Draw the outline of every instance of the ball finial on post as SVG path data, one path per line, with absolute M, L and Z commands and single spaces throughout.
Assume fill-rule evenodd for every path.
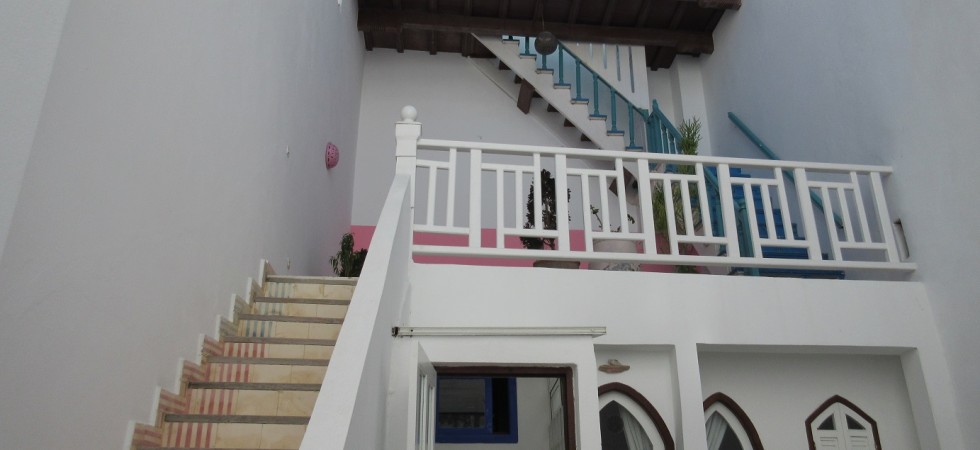
M 401 110 L 401 115 L 402 121 L 407 122 L 414 122 L 418 115 L 416 108 L 410 105 L 405 105 Z

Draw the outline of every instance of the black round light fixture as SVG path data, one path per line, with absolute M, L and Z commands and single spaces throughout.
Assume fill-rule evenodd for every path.
M 555 52 L 558 47 L 558 41 L 555 35 L 548 31 L 542 31 L 537 36 L 534 45 L 536 52 L 543 55 L 548 55 Z

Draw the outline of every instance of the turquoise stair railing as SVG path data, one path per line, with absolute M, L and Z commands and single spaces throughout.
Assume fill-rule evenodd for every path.
M 569 89 L 573 103 L 586 104 L 589 109 L 590 118 L 605 121 L 607 135 L 624 137 L 624 148 L 628 151 L 643 151 L 663 153 L 652 148 L 653 140 L 649 139 L 648 129 L 651 116 L 648 111 L 635 105 L 609 82 L 580 59 L 564 44 L 559 43 L 558 48 L 553 54 L 547 55 L 537 54 L 534 49 L 534 38 L 509 36 L 504 39 L 518 40 L 521 57 L 536 57 L 538 71 L 551 72 L 554 78 L 554 87 Z
M 632 103 L 599 74 L 591 69 L 564 45 L 559 42 L 558 48 L 554 54 L 548 55 L 537 54 L 534 48 L 534 38 L 511 36 L 504 36 L 506 40 L 518 41 L 521 57 L 535 57 L 539 71 L 552 73 L 555 80 L 553 87 L 571 89 L 571 102 L 588 105 L 590 118 L 606 120 L 607 135 L 620 135 L 624 137 L 625 150 L 667 154 L 679 154 L 681 137 L 679 130 L 672 124 L 654 100 L 649 111 Z M 708 217 L 712 224 L 713 233 L 717 236 L 723 235 L 722 217 L 719 182 L 715 174 L 709 171 L 705 175 L 708 193 Z M 751 255 L 752 248 L 746 204 L 741 200 L 735 201 L 739 247 Z M 747 275 L 758 275 L 758 269 L 743 269 Z M 625 114 L 626 118 L 625 129 L 620 129 L 620 118 Z M 729 251 L 722 247 L 721 252 Z
M 768 158 L 772 160 L 781 160 L 770 147 L 768 147 L 734 112 L 729 112 L 728 117 L 745 136 Z M 822 199 L 815 193 L 811 191 L 810 196 L 814 204 L 822 213 L 826 214 Z M 843 228 L 843 220 L 835 211 L 833 215 L 835 223 L 838 228 Z M 784 170 L 783 173 L 786 178 L 795 184 L 795 177 L 790 171 Z

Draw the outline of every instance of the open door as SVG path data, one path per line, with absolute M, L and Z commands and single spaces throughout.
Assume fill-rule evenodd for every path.
M 436 373 L 434 368 L 421 346 L 417 346 L 417 371 L 416 404 L 415 450 L 433 450 L 435 439 L 436 384 L 437 380 Z

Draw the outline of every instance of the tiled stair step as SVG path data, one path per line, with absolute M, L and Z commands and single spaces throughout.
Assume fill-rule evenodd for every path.
M 303 339 L 324 339 L 331 340 L 337 338 L 342 325 L 327 323 L 309 323 L 297 321 L 266 321 L 240 320 L 235 334 L 239 336 L 258 337 L 294 338 Z
M 350 299 L 332 299 L 310 298 L 288 297 L 277 297 L 257 296 L 252 300 L 257 303 L 291 303 L 302 304 L 325 305 L 331 305 L 346 306 L 350 304 Z
M 333 339 L 321 339 L 299 338 L 265 337 L 237 336 L 224 336 L 221 341 L 233 343 L 247 343 L 270 344 L 305 345 L 335 346 L 336 341 Z
M 222 346 L 222 356 L 245 358 L 292 358 L 315 359 L 328 359 L 332 356 L 333 346 L 313 345 L 294 345 L 254 343 L 224 343 Z
M 318 317 L 298 316 L 259 314 L 239 314 L 238 319 L 242 321 L 250 320 L 253 321 L 264 321 L 287 322 L 307 323 L 328 324 L 342 324 L 344 320 L 340 318 Z
M 272 358 L 250 357 L 220 356 L 209 356 L 207 361 L 211 363 L 226 363 L 239 364 L 262 365 L 286 365 L 309 366 L 328 366 L 329 359 L 286 358 Z
M 322 383 L 328 366 L 292 365 L 261 365 L 230 363 L 209 363 L 207 368 L 206 381 L 217 382 L 283 383 Z
M 262 289 L 262 297 L 297 298 L 334 299 L 348 300 L 352 297 L 356 282 L 356 279 L 344 278 L 300 277 L 279 277 L 267 280 Z
M 238 382 L 191 382 L 187 384 L 189 389 L 215 389 L 238 390 L 249 390 L 256 391 L 260 390 L 277 391 L 319 391 L 321 387 L 321 383 L 260 383 Z
M 137 450 L 212 450 L 217 447 L 137 447 Z M 257 447 L 253 448 L 222 448 L 222 450 L 264 450 Z
M 196 423 L 231 423 L 254 424 L 303 425 L 307 425 L 310 419 L 308 416 L 268 416 L 246 415 L 215 415 L 193 414 L 164 414 L 164 422 L 177 423 L 177 422 Z
M 216 447 L 137 447 L 137 450 L 212 450 Z M 222 448 L 222 450 L 264 450 L 257 447 L 255 448 Z
M 163 425 L 165 436 L 162 448 L 187 449 L 199 448 L 244 449 L 298 449 L 307 428 L 306 423 L 284 423 L 225 421 L 218 422 L 176 421 L 165 421 Z M 277 418 L 298 422 L 302 420 L 308 422 L 308 418 Z M 260 416 L 245 416 L 238 419 L 260 420 Z
M 345 301 L 341 304 L 294 303 L 278 302 L 255 302 L 251 304 L 249 308 L 241 313 L 248 314 L 276 316 L 309 317 L 313 317 L 339 319 L 343 319 L 346 315 L 349 306 L 349 302 Z M 331 300 L 330 303 L 342 303 L 339 301 L 335 300 Z
M 200 415 L 241 415 L 307 417 L 311 415 L 319 391 L 252 389 L 191 389 L 189 408 L 181 413 Z
M 315 284 L 351 285 L 350 286 L 356 285 L 358 278 L 338 277 L 297 276 L 271 275 L 265 278 L 267 282 L 281 283 Z

